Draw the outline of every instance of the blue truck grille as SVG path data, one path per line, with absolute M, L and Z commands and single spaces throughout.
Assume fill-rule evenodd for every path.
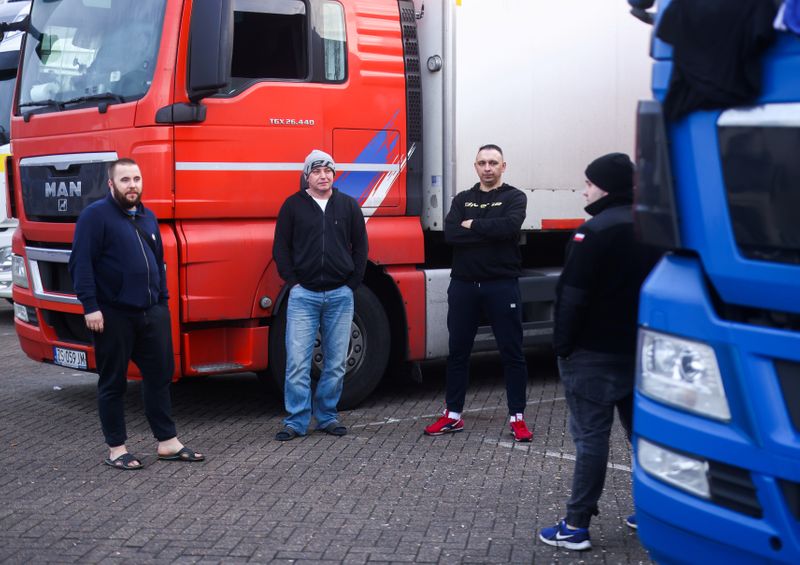
M 800 522 L 800 483 L 780 480 L 779 482 L 785 498 L 787 506 L 790 510 L 795 518 Z
M 795 430 L 800 431 L 800 363 L 780 360 L 775 360 L 775 367 L 778 376 L 786 407 L 792 422 Z
M 758 500 L 755 487 L 748 471 L 744 469 L 709 460 L 709 469 L 708 476 L 710 484 L 711 498 L 714 503 L 734 511 L 742 513 L 752 517 L 760 518 L 763 514 L 762 508 Z

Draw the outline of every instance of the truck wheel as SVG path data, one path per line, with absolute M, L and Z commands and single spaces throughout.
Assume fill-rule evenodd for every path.
M 382 306 L 372 291 L 362 285 L 354 292 L 354 317 L 351 327 L 343 389 L 338 408 L 344 410 L 353 408 L 365 399 L 378 385 L 385 371 L 388 362 L 390 347 L 390 334 L 388 320 Z M 272 325 L 270 336 L 270 371 L 272 379 L 282 392 L 284 384 L 286 361 L 285 339 L 286 323 L 286 305 L 284 304 Z M 323 358 L 319 336 L 317 337 L 312 355 L 312 387 L 318 380 L 322 366 Z

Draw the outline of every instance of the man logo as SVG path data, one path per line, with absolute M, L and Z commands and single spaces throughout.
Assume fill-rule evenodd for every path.
M 66 212 L 67 210 L 67 199 L 63 198 L 62 198 L 58 200 L 58 211 L 61 212 Z
M 70 181 L 70 183 L 53 181 L 54 182 L 45 182 L 45 197 L 73 197 L 75 196 L 80 197 L 82 192 L 81 181 L 74 182 Z

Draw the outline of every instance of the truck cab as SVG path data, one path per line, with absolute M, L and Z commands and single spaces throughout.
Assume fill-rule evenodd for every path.
M 558 3 L 513 2 L 498 10 L 495 0 L 427 2 L 420 0 L 148 0 L 131 9 L 131 0 L 33 0 L 30 33 L 26 36 L 12 119 L 14 201 L 20 222 L 13 244 L 15 327 L 23 350 L 33 359 L 93 371 L 92 342 L 66 268 L 76 219 L 88 204 L 106 195 L 105 167 L 118 157 L 133 157 L 143 170 L 143 202 L 160 220 L 172 316 L 176 378 L 249 372 L 283 383 L 285 289 L 271 256 L 276 216 L 286 197 L 299 190 L 303 159 L 314 147 L 330 153 L 337 163 L 336 187 L 357 200 L 367 221 L 369 260 L 364 282 L 357 290 L 341 406 L 354 406 L 374 389 L 386 372 L 419 377 L 418 362 L 447 356 L 446 313 L 451 251 L 443 239 L 443 221 L 456 194 L 476 183 L 473 161 L 479 146 L 495 142 L 506 148 L 510 165 L 506 180 L 527 193 L 528 212 L 520 242 L 525 273 L 521 280 L 524 339 L 529 344 L 550 340 L 553 290 L 569 232 L 584 220 L 581 174 L 587 162 L 599 154 L 632 148 L 635 100 L 647 89 L 647 54 L 630 46 L 646 44 L 647 34 L 623 9 L 611 10 L 587 0 L 573 14 Z M 475 351 L 497 348 L 488 323 L 476 337 Z M 569 34 L 556 29 L 569 13 Z M 314 351 L 314 367 L 318 370 L 323 352 Z M 572 49 L 578 37 L 585 51 Z M 525 50 L 525 58 L 507 55 Z
M 760 56 L 760 92 L 751 103 L 694 110 L 676 119 L 664 119 L 663 107 L 676 67 L 676 50 L 656 37 L 652 45 L 654 101 L 640 103 L 637 159 L 639 174 L 635 222 L 644 241 L 669 250 L 642 287 L 639 318 L 640 328 L 634 420 L 634 497 L 641 541 L 658 563 L 800 563 L 800 278 L 800 227 L 796 213 L 800 206 L 800 162 L 795 155 L 800 139 L 800 37 L 788 31 L 777 31 L 773 42 Z M 672 3 L 659 2 L 656 26 Z

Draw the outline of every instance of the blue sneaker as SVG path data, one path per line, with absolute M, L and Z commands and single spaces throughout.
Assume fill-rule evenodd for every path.
M 638 527 L 635 514 L 632 514 L 626 518 L 625 522 L 627 526 L 633 529 L 638 529 Z
M 590 534 L 588 528 L 583 528 L 571 529 L 567 527 L 565 520 L 561 519 L 555 526 L 541 529 L 539 535 L 539 539 L 546 544 L 558 547 L 563 547 L 570 550 L 587 550 L 591 548 Z

